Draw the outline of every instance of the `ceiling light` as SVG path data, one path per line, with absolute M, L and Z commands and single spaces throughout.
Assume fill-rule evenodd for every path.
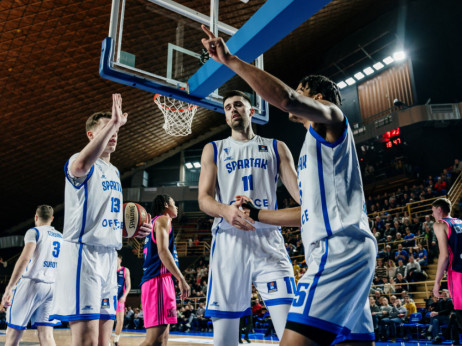
M 341 89 L 345 88 L 346 86 L 347 88 L 347 84 L 343 81 L 342 81 L 338 83 L 337 82 L 337 86 Z
M 388 65 L 394 62 L 394 59 L 390 56 L 389 56 L 383 59 L 383 61 L 384 63 Z
M 364 78 L 366 76 L 361 72 L 357 72 L 359 73 L 354 74 L 354 77 L 358 80 L 360 80 Z
M 405 59 L 406 57 L 406 55 L 404 51 L 398 51 L 393 54 L 393 57 L 396 61 L 400 61 Z
M 192 169 L 193 168 L 193 164 L 189 162 L 185 163 L 186 168 L 188 169 Z
M 377 62 L 377 63 L 373 65 L 374 69 L 379 70 L 383 68 L 384 66 L 381 62 Z
M 374 71 L 371 67 L 368 67 L 362 71 L 367 75 L 371 75 L 370 74 L 374 73 Z
M 350 86 L 356 83 L 354 79 L 350 77 L 351 78 L 346 79 L 346 83 Z
M 200 168 L 201 166 L 202 165 L 198 162 L 194 162 L 194 164 L 193 162 L 194 168 Z

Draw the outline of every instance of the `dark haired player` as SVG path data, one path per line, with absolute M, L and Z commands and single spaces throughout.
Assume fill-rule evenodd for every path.
M 201 41 L 213 59 L 227 66 L 242 78 L 261 96 L 271 104 L 301 120 L 308 129 L 298 163 L 298 179 L 301 207 L 276 211 L 262 210 L 252 210 L 253 219 L 268 224 L 295 226 L 302 226 L 302 234 L 308 270 L 298 283 L 295 300 L 293 300 L 281 345 L 286 346 L 329 344 L 343 342 L 351 344 L 372 344 L 374 339 L 373 325 L 369 307 L 368 295 L 373 277 L 377 245 L 368 225 L 361 175 L 352 132 L 345 117 L 339 107 L 341 99 L 337 85 L 323 76 L 308 76 L 300 82 L 296 90 L 291 88 L 275 77 L 243 61 L 230 53 L 223 40 L 214 36 L 207 28 L 202 26 L 208 38 Z

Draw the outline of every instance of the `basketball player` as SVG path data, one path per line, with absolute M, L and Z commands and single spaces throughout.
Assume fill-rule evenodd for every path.
M 122 245 L 122 210 L 123 202 L 119 171 L 110 162 L 111 155 L 116 149 L 119 128 L 127 122 L 127 114 L 122 112 L 122 99 L 120 94 L 113 94 L 112 113 L 99 112 L 90 116 L 85 125 L 89 142 L 79 153 L 73 155 L 65 165 L 65 213 L 62 251 L 57 272 L 56 285 L 51 318 L 70 322 L 72 345 L 109 345 L 115 317 L 117 301 L 117 251 Z M 149 233 L 151 224 L 145 223 L 141 228 L 140 238 Z
M 224 96 L 223 103 L 227 123 L 231 129 L 231 136 L 223 140 L 211 142 L 205 146 L 202 155 L 198 200 L 201 210 L 215 218 L 212 228 L 212 245 L 205 317 L 212 317 L 214 329 L 214 345 L 237 345 L 240 317 L 249 315 L 252 283 L 257 288 L 269 311 L 278 336 L 282 337 L 287 316 L 294 294 L 295 280 L 292 266 L 284 246 L 284 240 L 279 228 L 271 225 L 259 224 L 251 225 L 244 220 L 249 218 L 232 203 L 236 195 L 245 194 L 254 200 L 263 209 L 277 209 L 276 189 L 279 176 L 295 200 L 299 201 L 295 170 L 292 156 L 287 146 L 283 142 L 258 136 L 252 131 L 251 120 L 254 113 L 249 97 L 241 91 L 232 91 Z M 243 230 L 257 230 L 254 232 L 243 232 Z
M 201 40 L 213 59 L 227 66 L 242 78 L 262 97 L 275 106 L 299 119 L 306 119 L 310 125 L 301 150 L 298 166 L 298 177 L 301 207 L 276 211 L 253 209 L 251 216 L 254 220 L 270 224 L 295 226 L 300 224 L 308 269 L 298 283 L 296 297 L 293 301 L 281 345 L 312 345 L 345 342 L 352 344 L 372 344 L 374 339 L 372 319 L 369 308 L 368 295 L 373 276 L 377 245 L 368 225 L 361 175 L 353 137 L 346 118 L 339 108 L 341 101 L 338 87 L 324 76 L 309 76 L 303 79 L 295 90 L 268 73 L 242 61 L 230 53 L 223 40 L 214 36 L 208 29 L 202 26 L 209 39 Z
M 440 290 L 440 283 L 443 277 L 444 271 L 447 267 L 447 274 L 448 286 L 454 306 L 454 308 L 459 328 L 462 328 L 462 220 L 450 217 L 451 207 L 451 202 L 445 198 L 440 198 L 432 203 L 433 216 L 435 219 L 433 229 L 438 240 L 439 252 L 436 277 L 433 292 L 436 297 L 440 297 L 439 288 Z
M 176 298 L 172 274 L 178 281 L 181 299 L 187 298 L 190 293 L 190 288 L 178 267 L 178 258 L 174 242 L 174 234 L 172 226 L 172 219 L 177 217 L 178 210 L 173 199 L 167 195 L 159 195 L 154 198 L 152 212 L 152 230 L 145 240 L 144 252 L 145 260 L 143 266 L 143 276 L 141 282 L 141 301 L 144 312 L 144 322 L 146 330 L 146 337 L 140 346 L 156 346 L 167 345 L 169 330 L 169 325 L 177 323 Z
M 118 292 L 118 300 L 116 312 L 116 324 L 114 341 L 114 345 L 117 346 L 119 341 L 124 322 L 125 304 L 126 299 L 131 289 L 131 283 L 130 272 L 128 268 L 121 266 L 122 260 L 122 255 L 119 254 L 118 257 L 117 278 Z
M 46 205 L 42 205 L 37 208 L 35 216 L 35 227 L 30 229 L 26 232 L 24 240 L 25 244 L 21 254 L 16 263 L 13 272 L 2 299 L 1 306 L 8 307 L 6 314 L 7 319 L 6 346 L 18 345 L 24 331 L 30 319 L 33 328 L 37 327 L 39 340 L 41 345 L 55 345 L 53 334 L 53 326 L 60 325 L 58 320 L 49 321 L 50 312 L 54 289 L 55 275 L 58 257 L 60 253 L 62 236 L 51 224 L 53 220 L 53 207 Z

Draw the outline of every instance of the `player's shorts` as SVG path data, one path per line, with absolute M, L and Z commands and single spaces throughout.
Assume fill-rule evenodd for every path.
M 290 304 L 294 298 L 295 284 L 293 268 L 289 257 L 285 248 L 283 236 L 278 228 L 264 229 L 258 229 L 252 233 L 233 228 L 224 230 L 220 229 L 214 231 L 210 259 L 210 266 L 205 317 L 232 318 L 239 318 L 250 314 L 251 289 L 253 282 L 266 306 Z
M 117 302 L 116 313 L 121 312 L 125 312 L 125 302 L 123 302 L 123 303 L 119 301 Z
M 177 316 L 175 290 L 171 274 L 165 274 L 163 275 L 157 276 L 143 283 L 141 287 L 141 301 L 143 309 L 144 322 L 145 328 L 168 324 L 177 324 Z
M 288 321 L 321 329 L 337 335 L 333 344 L 348 340 L 361 341 L 371 341 L 375 339 L 368 296 L 375 270 L 375 261 L 377 252 L 376 241 L 356 231 L 344 231 L 330 237 L 311 244 L 308 262 L 308 270 L 298 282 L 296 295 L 289 312 Z
M 75 321 L 99 319 L 104 320 L 115 320 L 115 315 L 118 289 L 116 272 L 117 268 L 117 253 L 115 249 L 98 246 L 93 246 L 63 241 L 57 269 L 55 292 L 51 317 L 63 321 Z
M 54 284 L 37 281 L 26 278 L 22 278 L 18 283 L 16 287 L 13 291 L 13 295 L 11 305 L 6 312 L 6 319 L 8 327 L 21 330 L 25 330 L 30 319 L 33 328 L 40 326 L 56 326 L 61 324 L 59 321 L 55 320 L 50 321 L 49 318 L 53 296 L 54 288 Z
M 447 271 L 448 287 L 454 307 L 455 310 L 462 310 L 462 273 L 456 272 L 452 270 Z

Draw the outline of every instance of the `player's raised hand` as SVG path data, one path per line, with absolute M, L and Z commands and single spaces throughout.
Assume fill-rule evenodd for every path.
M 224 211 L 223 215 L 226 221 L 231 225 L 239 229 L 246 231 L 255 231 L 256 229 L 252 224 L 255 222 L 247 215 L 243 211 L 239 209 L 238 204 L 241 202 L 235 202 L 231 205 L 227 206 Z
M 138 234 L 135 238 L 144 238 L 151 233 L 153 225 L 151 223 L 151 216 L 148 212 L 148 218 L 146 222 L 141 226 Z
M 179 282 L 180 296 L 183 300 L 189 297 L 190 295 L 190 287 L 184 278 L 182 278 Z
M 12 295 L 12 289 L 9 289 L 7 288 L 2 298 L 0 308 L 7 307 L 11 305 Z
M 203 38 L 201 41 L 202 43 L 209 53 L 210 57 L 216 61 L 225 64 L 229 61 L 232 56 L 229 50 L 224 41 L 221 37 L 216 37 L 205 25 L 201 25 L 202 30 L 208 35 L 208 39 Z
M 122 112 L 122 98 L 120 94 L 113 94 L 112 96 L 113 100 L 112 113 L 112 119 L 113 121 L 119 128 L 124 125 L 127 121 L 128 114 Z

